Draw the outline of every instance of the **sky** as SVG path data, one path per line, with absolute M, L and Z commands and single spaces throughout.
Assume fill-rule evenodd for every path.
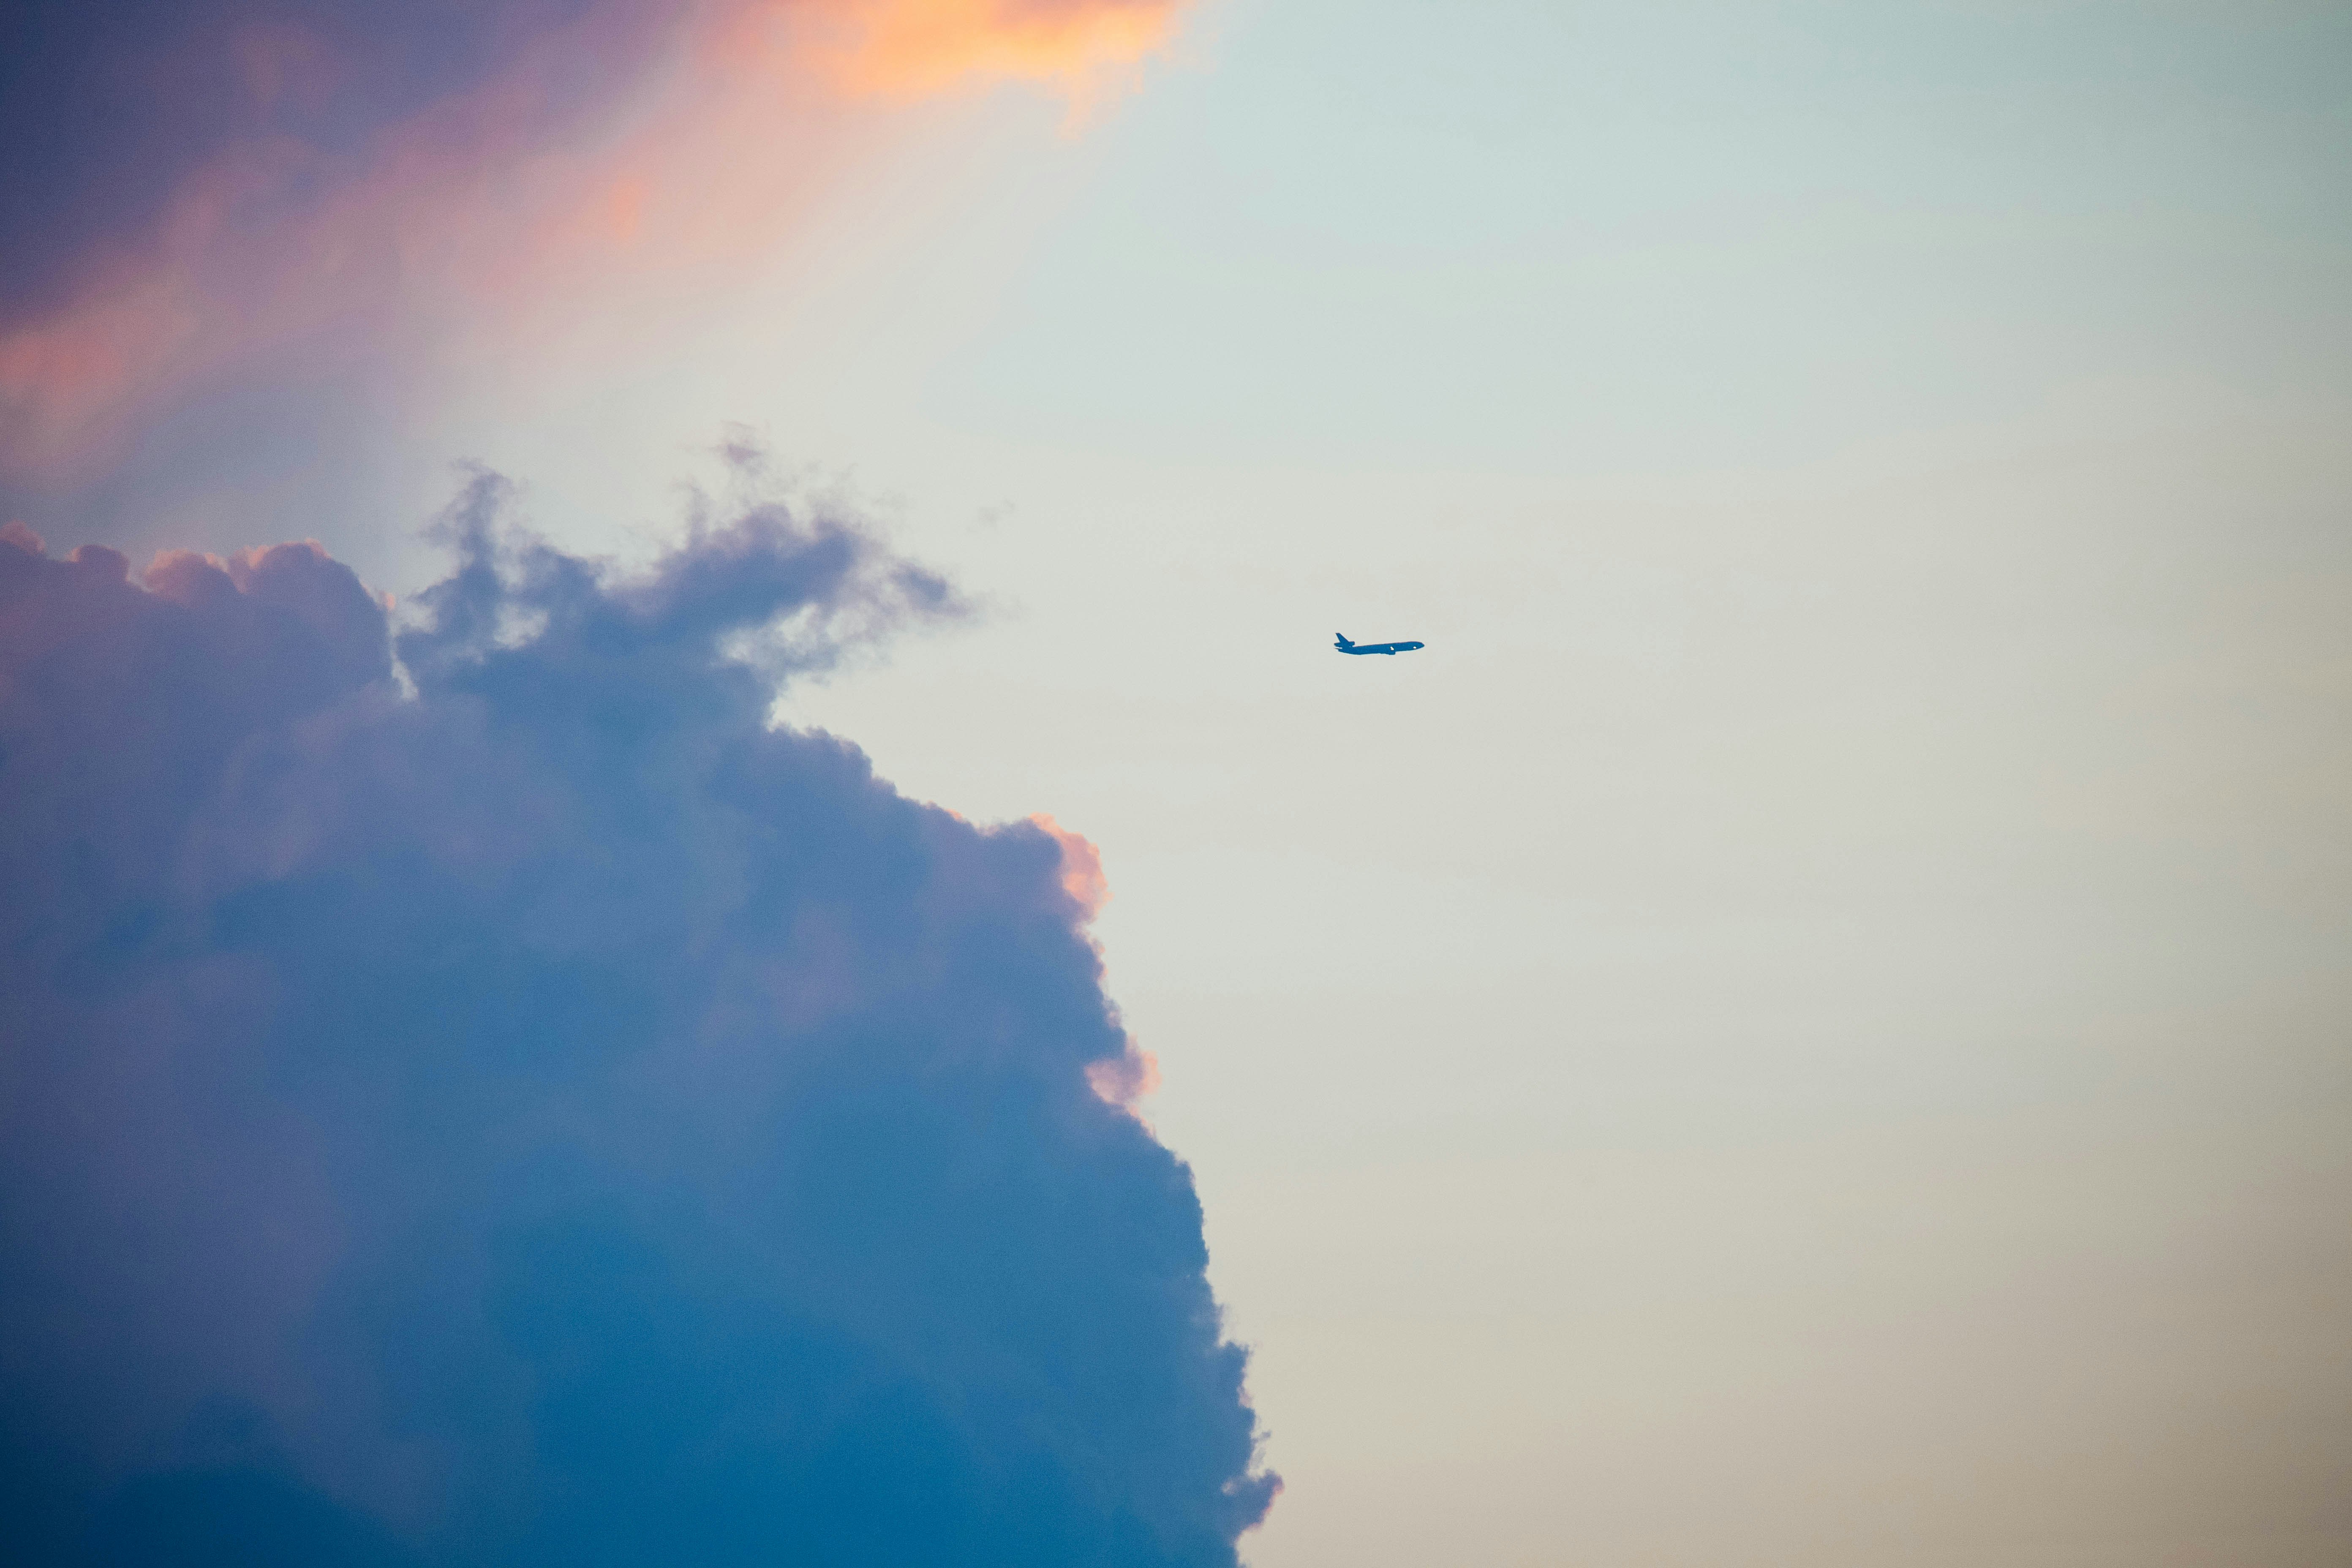
M 160 1543 L 241 1530 L 352 1562 L 772 1560 L 1368 1565 L 2337 1564 L 2352 1551 L 2352 16 L 2323 4 L 1439 5 L 1292 0 L 604 0 L 402 9 L 244 0 L 192 6 L 12 9 L 0 180 L 0 792 L 6 803 L 9 1317 L 45 1325 L 8 1352 L 9 1530 L 58 1563 L 192 1561 Z M 1332 634 L 1429 644 L 1394 660 L 1333 658 Z

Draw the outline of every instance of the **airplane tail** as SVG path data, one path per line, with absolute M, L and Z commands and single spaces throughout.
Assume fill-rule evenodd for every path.
M 1343 649 L 1351 647 L 1356 645 L 1342 634 L 1334 634 L 1337 638 L 1336 647 Z

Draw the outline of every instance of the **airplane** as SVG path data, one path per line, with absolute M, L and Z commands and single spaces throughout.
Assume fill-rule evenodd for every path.
M 1349 655 L 1394 655 L 1400 652 L 1422 649 L 1425 645 L 1419 641 L 1405 641 L 1369 645 L 1359 645 L 1349 640 L 1342 634 L 1337 634 L 1336 650 Z

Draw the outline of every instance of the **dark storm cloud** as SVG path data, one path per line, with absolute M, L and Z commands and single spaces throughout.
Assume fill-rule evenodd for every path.
M 1127 1052 L 1053 836 L 1027 825 L 987 832 L 893 793 L 845 742 L 765 727 L 772 685 L 887 625 L 947 608 L 945 589 L 849 530 L 751 506 L 627 582 L 497 527 L 498 484 L 484 479 L 449 519 L 460 562 L 393 646 L 383 608 L 315 546 L 162 559 L 138 581 L 110 551 L 51 561 L 20 528 L 0 544 L 0 1555 L 28 1563 L 1225 1564 L 1274 1486 L 1255 1474 L 1240 1350 L 1222 1342 L 1190 1174 L 1138 1121 L 1089 1091 L 1087 1070 Z
M 614 16 L 619 28 L 655 8 L 641 0 L 409 0 L 395 5 L 350 0 L 15 0 L 0 9 L 0 325 L 61 302 L 107 255 L 137 249 L 187 178 L 229 147 L 271 141 L 301 149 L 311 180 L 331 178 L 336 160 L 357 153 L 373 133 L 491 79 L 533 42 L 594 12 Z M 299 182 L 272 191 L 273 201 L 299 200 Z M 598 74 L 592 55 L 576 58 L 574 76 Z

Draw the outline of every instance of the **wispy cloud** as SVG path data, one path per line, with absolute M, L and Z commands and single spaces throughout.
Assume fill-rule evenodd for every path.
M 117 463 L 143 424 L 204 382 L 274 353 L 322 362 L 413 359 L 420 344 L 464 340 L 478 353 L 485 321 L 572 310 L 618 283 L 677 278 L 697 286 L 774 247 L 872 109 L 1003 81 L 1037 83 L 1088 105 L 1172 37 L 1181 0 L 600 0 L 364 10 L 290 0 L 271 7 L 183 7 L 152 33 L 63 17 L 0 74 L 0 131 L 48 153 L 0 155 L 0 194 L 12 212 L 0 278 L 0 476 L 68 486 Z

